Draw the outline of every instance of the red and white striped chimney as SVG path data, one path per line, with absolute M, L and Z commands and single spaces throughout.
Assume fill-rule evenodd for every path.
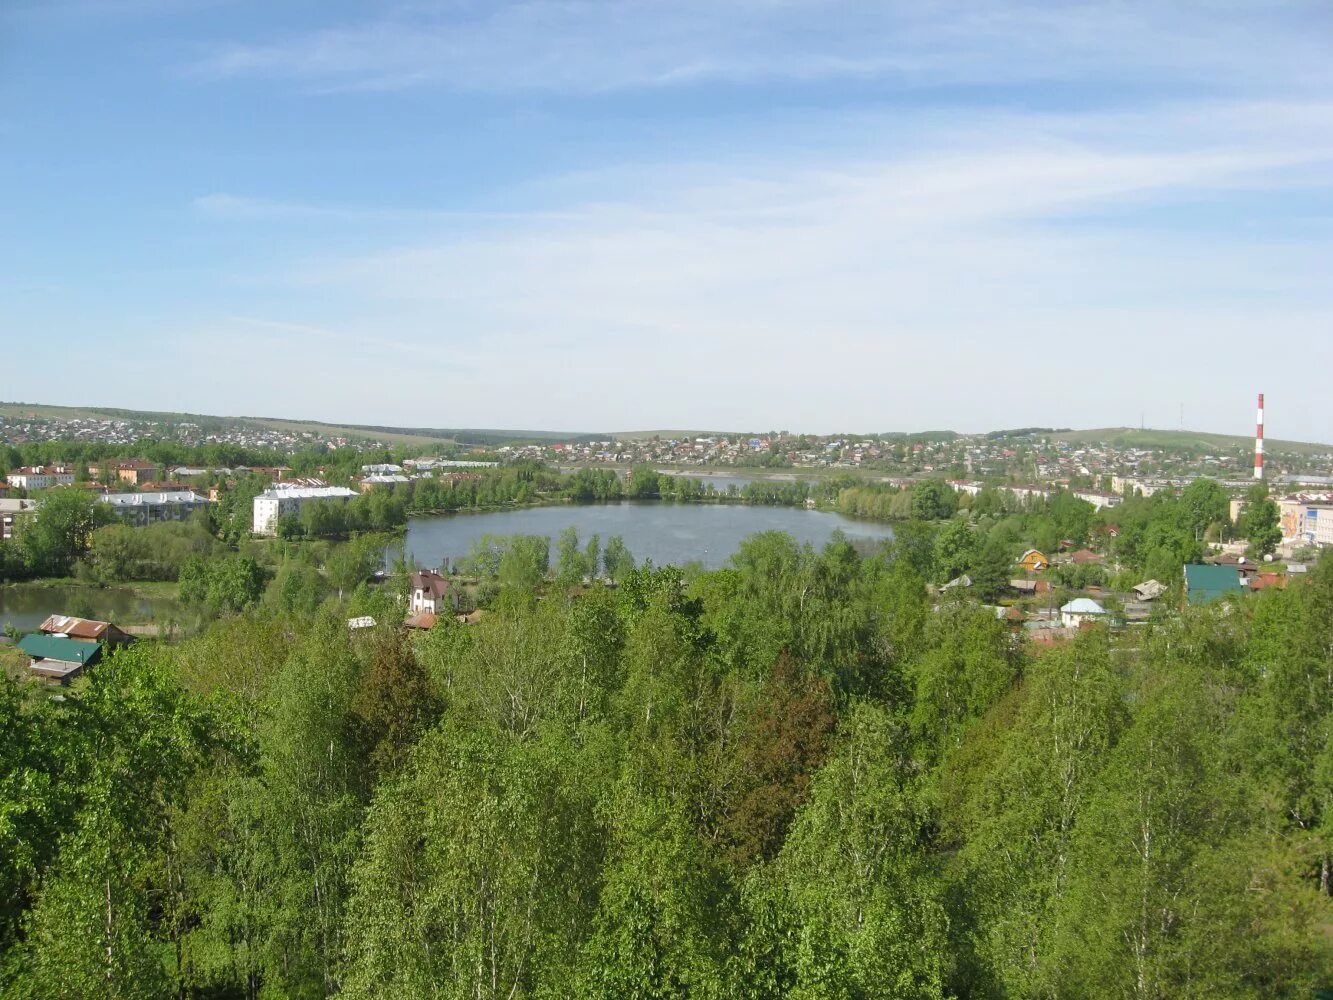
M 1263 444 L 1264 432 L 1264 394 L 1259 392 L 1258 397 L 1257 421 L 1254 460 L 1254 479 L 1262 480 L 1264 476 L 1263 462 L 1264 458 L 1264 448 Z

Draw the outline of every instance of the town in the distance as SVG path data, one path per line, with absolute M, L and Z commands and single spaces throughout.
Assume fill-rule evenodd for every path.
M 409 522 L 457 512 L 520 511 L 544 506 L 634 501 L 791 507 L 835 514 L 855 536 L 857 523 L 921 521 L 935 526 L 930 576 L 936 595 L 972 595 L 1039 644 L 1060 643 L 1091 624 L 1130 628 L 1177 607 L 1285 584 L 1333 541 L 1333 446 L 1265 440 L 1262 394 L 1255 439 L 1131 428 L 1092 431 L 1028 428 L 969 435 L 950 432 L 847 434 L 657 432 L 634 434 L 414 430 L 0 404 L 0 579 L 19 584 L 65 583 L 69 588 L 37 587 L 38 607 L 19 590 L 0 591 L 0 621 L 13 652 L 8 667 L 67 684 L 84 672 L 108 642 L 173 633 L 194 612 L 282 598 L 299 577 L 307 604 L 329 590 L 384 584 L 392 575 L 395 535 L 406 627 L 429 628 L 447 611 L 466 624 L 485 612 L 488 575 L 499 578 L 505 540 L 454 547 L 425 557 L 400 545 Z M 614 583 L 622 568 L 596 553 L 570 553 L 550 531 L 532 573 Z M 293 556 L 272 543 L 321 540 L 358 551 L 353 567 L 341 573 L 327 552 L 302 571 L 287 566 Z M 246 564 L 233 594 L 211 577 L 237 560 Z M 696 554 L 683 550 L 667 556 L 688 564 Z M 140 599 L 117 599 L 122 588 Z

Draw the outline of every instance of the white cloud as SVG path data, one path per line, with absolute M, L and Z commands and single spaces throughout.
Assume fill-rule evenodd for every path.
M 407 398 L 433 390 L 474 423 L 539 425 L 553 421 L 588 427 L 665 426 L 859 428 L 1133 423 L 1143 407 L 1173 422 L 1177 403 L 1225 428 L 1231 392 L 1247 398 L 1256 366 L 1246 338 L 1303 344 L 1303 366 L 1333 363 L 1333 347 L 1320 332 L 1333 315 L 1333 296 L 1320 272 L 1329 251 L 1330 233 L 1266 242 L 1232 232 L 1225 216 L 1205 233 L 1178 226 L 1124 225 L 1118 210 L 1161 211 L 1208 196 L 1301 191 L 1333 177 L 1332 105 L 1238 105 L 1177 106 L 1148 114 L 1072 119 L 1007 114 L 973 121 L 970 147 L 951 124 L 912 153 L 789 164 L 729 163 L 710 174 L 703 164 L 607 170 L 553 189 L 601 196 L 557 205 L 555 214 L 440 227 L 435 237 L 292 264 L 290 295 L 354 317 L 333 323 L 345 334 L 394 349 L 362 355 L 363 375 L 391 367 Z M 388 396 L 374 410 L 400 422 L 425 419 Z M 334 351 L 327 364 L 347 367 Z
M 887 78 L 909 85 L 1112 79 L 1140 84 L 1148 78 L 1210 83 L 1230 88 L 1248 79 L 1310 87 L 1331 80 L 1327 49 L 1318 32 L 1332 27 L 1326 6 L 1295 2 L 1250 7 L 1242 4 L 1019 0 L 899 0 L 883 3 L 843 0 L 531 0 L 505 2 L 444 0 L 400 6 L 376 19 L 219 48 L 194 68 L 205 76 L 286 78 L 325 90 L 392 90 L 431 85 L 467 90 L 589 93 L 721 81 L 744 82 Z

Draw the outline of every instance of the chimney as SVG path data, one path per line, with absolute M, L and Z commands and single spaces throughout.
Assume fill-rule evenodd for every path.
M 1264 452 L 1263 444 L 1264 428 L 1264 393 L 1258 393 L 1257 422 L 1254 461 L 1254 480 L 1260 480 L 1264 478 L 1263 462 Z

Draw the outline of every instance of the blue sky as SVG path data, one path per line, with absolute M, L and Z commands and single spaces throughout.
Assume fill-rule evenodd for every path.
M 616 430 L 659 427 L 897 430 L 1138 424 L 1205 429 L 1248 434 L 1256 391 L 1267 392 L 1270 437 L 1333 440 L 1333 9 L 1325 2 L 849 2 L 804 0 L 343 3 L 330 0 L 6 0 L 0 25 L 0 398 L 378 423 Z

